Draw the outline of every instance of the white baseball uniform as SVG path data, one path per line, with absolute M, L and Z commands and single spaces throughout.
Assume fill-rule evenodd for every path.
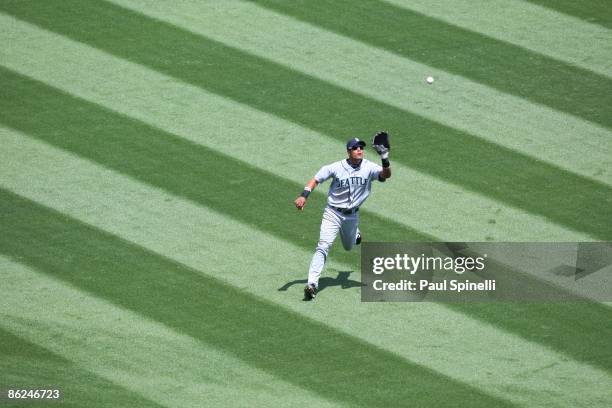
M 369 160 L 363 159 L 357 167 L 351 165 L 347 158 L 340 161 L 324 166 L 317 172 L 314 178 L 319 184 L 325 182 L 328 178 L 333 178 L 328 193 L 328 203 L 324 210 L 320 233 L 320 238 L 309 269 L 308 284 L 317 287 L 320 276 L 327 258 L 328 252 L 339 232 L 344 249 L 348 251 L 355 245 L 358 232 L 359 216 L 358 210 L 370 193 L 372 181 L 378 180 L 383 168 Z

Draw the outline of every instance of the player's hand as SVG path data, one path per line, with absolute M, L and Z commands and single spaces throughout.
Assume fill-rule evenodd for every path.
M 389 148 L 388 148 L 383 145 L 372 145 L 372 146 L 376 152 L 380 155 L 381 159 L 388 159 L 389 155 Z
M 383 159 L 388 159 L 390 148 L 389 136 L 387 132 L 381 131 L 375 134 L 373 138 L 372 146 L 375 150 L 381 157 Z
M 306 198 L 301 196 L 294 201 L 294 203 L 297 209 L 303 211 L 303 209 L 306 204 Z

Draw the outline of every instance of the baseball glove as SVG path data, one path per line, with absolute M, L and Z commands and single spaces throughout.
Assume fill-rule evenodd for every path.
M 381 157 L 383 159 L 387 159 L 389 154 L 390 148 L 389 136 L 388 133 L 384 131 L 380 131 L 374 135 L 373 139 L 372 146 Z

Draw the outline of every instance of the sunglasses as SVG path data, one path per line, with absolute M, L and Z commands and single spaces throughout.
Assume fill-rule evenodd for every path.
M 350 149 L 354 151 L 357 150 L 362 150 L 364 149 L 363 146 L 355 146 Z

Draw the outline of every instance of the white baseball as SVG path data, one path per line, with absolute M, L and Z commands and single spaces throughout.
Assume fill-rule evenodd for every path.
M 432 84 L 434 82 L 434 78 L 432 76 L 428 76 L 426 79 L 426 81 L 428 84 Z

